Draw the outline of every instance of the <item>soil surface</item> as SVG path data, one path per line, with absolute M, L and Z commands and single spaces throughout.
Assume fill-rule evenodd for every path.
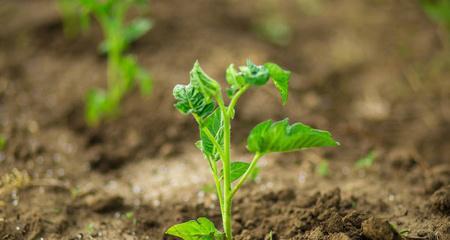
M 450 54 L 448 36 L 444 29 L 429 19 L 416 1 L 304 0 L 263 1 L 207 0 L 153 0 L 148 15 L 155 23 L 154 28 L 129 49 L 154 76 L 154 89 L 151 97 L 143 97 L 136 91 L 129 94 L 122 104 L 120 116 L 103 123 L 97 128 L 87 128 L 83 121 L 83 105 L 86 92 L 93 87 L 104 87 L 106 75 L 105 58 L 96 51 L 102 37 L 97 25 L 74 39 L 64 37 L 61 20 L 53 0 L 2 0 L 0 7 L 0 133 L 8 141 L 0 155 L 0 240 L 23 239 L 172 239 L 163 234 L 168 226 L 205 215 L 221 226 L 217 200 L 211 189 L 212 180 L 206 163 L 193 144 L 198 137 L 193 120 L 178 113 L 173 107 L 172 88 L 176 83 L 188 83 L 188 72 L 197 58 L 208 73 L 223 82 L 224 71 L 230 62 L 241 66 L 248 57 L 257 63 L 272 61 L 293 71 L 288 104 L 282 108 L 277 91 L 270 87 L 252 90 L 242 98 L 233 127 L 233 151 L 236 159 L 251 160 L 245 149 L 246 135 L 254 125 L 269 118 L 279 120 L 285 117 L 331 131 L 342 146 L 332 149 L 310 150 L 299 153 L 271 155 L 261 160 L 261 174 L 252 182 L 247 183 L 237 195 L 233 207 L 233 226 L 236 239 L 327 239 L 332 240 L 359 239 L 450 239 L 450 77 Z M 269 18 L 281 22 L 288 29 L 274 41 L 264 29 Z M 374 163 L 366 168 L 359 168 L 354 164 L 371 152 L 375 155 Z M 318 174 L 318 166 L 326 160 L 329 164 L 328 174 Z

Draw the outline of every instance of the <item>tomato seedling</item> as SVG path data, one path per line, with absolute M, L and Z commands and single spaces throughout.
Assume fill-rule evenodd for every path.
M 329 132 L 315 129 L 301 123 L 289 124 L 288 119 L 277 121 L 267 120 L 255 126 L 251 131 L 247 140 L 247 148 L 254 156 L 250 163 L 233 161 L 230 154 L 231 122 L 235 115 L 235 107 L 240 97 L 251 88 L 264 85 L 271 79 L 280 94 L 283 105 L 288 99 L 288 84 L 291 73 L 272 63 L 268 63 L 258 66 L 247 60 L 246 66 L 241 66 L 238 71 L 231 64 L 226 71 L 226 77 L 229 87 L 226 91 L 229 99 L 228 105 L 226 105 L 220 84 L 207 75 L 201 68 L 197 61 L 190 73 L 190 83 L 186 85 L 176 85 L 173 91 L 176 102 L 175 106 L 182 114 L 191 114 L 199 125 L 200 139 L 196 144 L 208 162 L 214 181 L 220 207 L 224 232 L 219 231 L 209 219 L 203 217 L 170 227 L 165 233 L 187 240 L 206 239 L 216 240 L 221 239 L 232 240 L 232 199 L 254 170 L 260 158 L 270 153 L 279 152 L 291 152 L 313 147 L 337 146 L 338 142 L 334 140 Z
M 105 40 L 100 46 L 100 50 L 107 54 L 108 61 L 107 66 L 108 70 L 107 75 L 107 90 L 97 89 L 92 90 L 88 93 L 86 105 L 85 116 L 87 123 L 92 126 L 97 125 L 102 119 L 113 116 L 118 112 L 120 102 L 127 92 L 129 91 L 138 83 L 143 94 L 149 94 L 152 87 L 152 82 L 149 73 L 139 66 L 136 60 L 133 56 L 124 54 L 131 43 L 140 37 L 151 28 L 151 23 L 148 19 L 138 18 L 129 23 L 125 22 L 126 14 L 130 8 L 136 4 L 145 4 L 145 0 L 78 0 L 84 14 L 95 16 L 101 27 Z

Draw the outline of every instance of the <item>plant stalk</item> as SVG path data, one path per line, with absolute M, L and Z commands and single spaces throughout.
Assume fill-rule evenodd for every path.
M 230 117 L 226 110 L 227 109 L 222 109 L 223 116 L 224 122 L 224 158 L 222 159 L 223 167 L 224 185 L 223 187 L 224 195 L 223 217 L 223 226 L 226 237 L 227 240 L 233 240 L 232 233 L 231 217 L 232 199 L 230 198 L 231 192 L 231 169 L 230 150 L 231 126 L 230 121 Z

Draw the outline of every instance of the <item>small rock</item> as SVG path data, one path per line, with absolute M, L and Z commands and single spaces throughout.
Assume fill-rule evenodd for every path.
M 394 238 L 394 232 L 392 228 L 389 223 L 378 218 L 372 217 L 368 218 L 370 219 L 365 220 L 362 224 L 363 235 L 372 240 L 393 240 Z

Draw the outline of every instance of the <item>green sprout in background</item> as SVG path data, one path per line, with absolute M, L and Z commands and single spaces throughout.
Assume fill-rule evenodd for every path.
M 330 172 L 329 166 L 329 162 L 327 160 L 323 159 L 316 165 L 315 171 L 316 173 L 317 174 L 322 177 L 326 177 L 329 176 Z
M 100 46 L 100 50 L 106 54 L 108 59 L 107 68 L 107 89 L 93 89 L 88 93 L 86 105 L 85 116 L 88 125 L 95 126 L 102 120 L 116 115 L 119 109 L 120 102 L 127 92 L 130 91 L 138 82 L 142 94 L 150 94 L 152 87 L 152 82 L 149 73 L 139 66 L 136 60 L 133 56 L 124 54 L 131 43 L 141 37 L 153 26 L 149 20 L 142 18 L 138 18 L 128 23 L 125 21 L 127 12 L 131 7 L 136 6 L 145 5 L 147 1 L 141 0 L 60 0 L 60 9 L 62 9 L 64 21 L 69 24 L 68 29 L 73 25 L 74 20 L 70 20 L 78 13 L 84 25 L 88 25 L 89 16 L 93 16 L 100 24 L 105 39 Z
M 370 151 L 367 155 L 360 159 L 355 162 L 355 168 L 360 169 L 366 169 L 370 168 L 373 164 L 376 158 L 377 157 L 375 152 L 374 151 Z
M 251 88 L 265 85 L 270 79 L 281 94 L 282 104 L 286 103 L 288 95 L 288 84 L 291 73 L 272 63 L 268 63 L 258 66 L 249 61 L 246 66 L 241 66 L 238 71 L 231 64 L 226 71 L 226 77 L 229 87 L 226 92 L 229 99 L 228 106 L 225 102 L 221 87 L 218 82 L 208 76 L 201 68 L 197 61 L 190 73 L 190 83 L 186 85 L 176 85 L 173 91 L 176 102 L 175 106 L 182 114 L 191 114 L 199 125 L 200 140 L 195 144 L 202 152 L 208 163 L 213 177 L 220 206 L 224 233 L 218 230 L 211 221 L 203 217 L 170 227 L 165 233 L 187 240 L 207 239 L 216 240 L 221 239 L 232 240 L 232 199 L 244 183 L 252 174 L 260 158 L 274 152 L 290 152 L 315 147 L 335 146 L 339 145 L 332 137 L 329 132 L 315 129 L 301 123 L 289 124 L 288 119 L 277 121 L 268 120 L 259 124 L 251 130 L 247 140 L 247 148 L 254 156 L 250 163 L 233 161 L 230 153 L 231 147 L 230 141 L 231 137 L 231 122 L 235 115 L 235 107 L 240 97 Z
M 79 0 L 83 7 L 93 14 L 100 24 L 106 40 L 101 44 L 101 49 L 107 53 L 108 59 L 108 82 L 106 91 L 102 89 L 91 90 L 88 94 L 85 116 L 89 125 L 97 125 L 100 120 L 104 118 L 114 116 L 117 112 L 121 101 L 125 94 L 135 85 L 137 80 L 143 94 L 149 94 L 152 87 L 152 82 L 150 76 L 145 70 L 138 66 L 136 59 L 130 55 L 125 55 L 124 53 L 131 43 L 140 37 L 151 28 L 151 24 L 148 20 L 141 18 L 136 19 L 127 25 L 125 22 L 126 13 L 132 5 L 139 3 L 143 4 L 146 1 L 138 0 L 107 0 L 103 1 L 97 0 Z
M 0 134 L 0 151 L 3 151 L 5 149 L 7 142 L 6 136 L 5 138 L 4 136 Z
M 433 19 L 438 22 L 439 22 L 444 25 L 447 29 L 448 30 L 450 30 L 450 0 L 422 0 L 420 1 L 426 13 Z
M 67 37 L 72 38 L 76 36 L 80 32 L 87 30 L 90 24 L 89 16 L 85 10 L 82 7 L 79 0 L 57 0 L 57 6 L 61 15 L 63 22 L 64 33 Z
M 260 36 L 272 43 L 283 46 L 288 44 L 291 38 L 292 30 L 288 22 L 282 17 L 274 15 L 261 20 L 256 23 L 256 31 Z
M 253 24 L 253 30 L 263 39 L 271 43 L 282 46 L 289 44 L 292 36 L 292 31 L 291 26 L 286 16 L 281 11 L 279 2 L 275 0 L 262 0 L 260 4 L 256 5 L 255 13 L 255 21 Z

